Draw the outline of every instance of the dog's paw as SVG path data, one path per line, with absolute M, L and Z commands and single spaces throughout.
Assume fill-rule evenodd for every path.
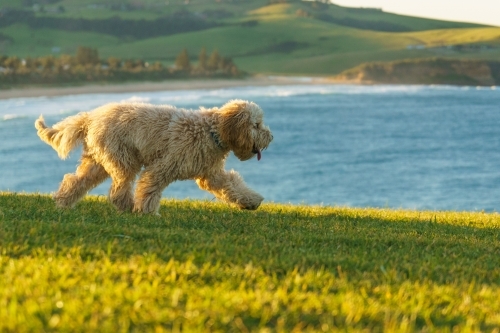
M 57 208 L 60 209 L 70 209 L 74 207 L 76 203 L 74 199 L 61 196 L 59 196 L 56 194 L 55 193 L 52 197 L 54 201 Z
M 239 202 L 239 206 L 241 209 L 252 210 L 256 210 L 264 199 L 265 198 L 260 195 L 256 193 L 255 194 L 249 197 L 243 199 Z
M 145 210 L 143 206 L 139 205 L 136 204 L 132 210 L 132 213 L 139 215 L 142 215 L 149 214 L 156 217 L 162 217 L 162 216 L 159 212 L 159 206 L 157 209 L 153 210 Z

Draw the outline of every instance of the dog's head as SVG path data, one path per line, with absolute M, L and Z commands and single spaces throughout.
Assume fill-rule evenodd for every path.
M 220 138 L 234 153 L 236 157 L 242 161 L 248 160 L 255 155 L 260 159 L 262 150 L 267 148 L 273 138 L 272 134 L 268 126 L 264 126 L 263 117 L 264 113 L 260 107 L 255 103 L 241 100 L 232 100 L 221 107 L 217 112 L 219 116 L 218 129 Z

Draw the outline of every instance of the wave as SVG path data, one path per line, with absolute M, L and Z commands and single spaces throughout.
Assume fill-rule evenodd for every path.
M 334 95 L 370 95 L 385 94 L 392 95 L 405 94 L 426 96 L 431 94 L 450 93 L 458 90 L 473 94 L 477 89 L 473 87 L 464 87 L 440 85 L 373 85 L 305 84 L 299 81 L 296 85 L 288 85 L 235 87 L 220 89 L 207 89 L 147 92 L 99 94 L 93 94 L 49 97 L 23 98 L 0 100 L 0 119 L 9 120 L 15 117 L 37 117 L 41 114 L 48 116 L 64 115 L 84 111 L 89 111 L 101 105 L 111 102 L 121 101 L 134 102 L 147 102 L 155 104 L 172 104 L 180 107 L 195 108 L 202 106 L 208 107 L 221 105 L 231 99 L 245 99 L 259 102 L 271 98 L 289 98 L 295 96 Z M 482 93 L 486 91 L 497 94 L 500 90 L 495 87 L 487 87 L 478 90 Z
M 147 97 L 139 96 L 138 96 L 135 95 L 128 98 L 122 100 L 119 102 L 124 102 L 141 103 L 146 103 L 150 102 L 151 99 Z
M 11 114 L 5 114 L 0 119 L 4 121 L 8 121 L 22 118 L 26 118 L 26 116 L 25 115 Z

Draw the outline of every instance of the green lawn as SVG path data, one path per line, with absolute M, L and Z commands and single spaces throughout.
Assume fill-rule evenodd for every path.
M 2 193 L 0 200 L 0 332 L 72 331 L 132 332 L 181 330 L 188 331 L 266 331 L 273 332 L 342 330 L 347 331 L 490 331 L 500 326 L 500 267 L 500 216 L 496 213 L 436 212 L 265 204 L 256 212 L 239 211 L 218 202 L 163 200 L 159 217 L 117 213 L 103 197 L 89 197 L 72 210 L 58 212 L 49 196 Z

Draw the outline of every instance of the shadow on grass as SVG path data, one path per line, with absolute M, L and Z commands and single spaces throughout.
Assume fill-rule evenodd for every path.
M 355 214 L 347 209 L 326 209 L 320 213 L 310 207 L 266 205 L 254 212 L 240 211 L 219 203 L 196 201 L 167 201 L 162 204 L 161 217 L 118 214 L 104 198 L 91 198 L 80 203 L 72 210 L 58 211 L 49 196 L 0 194 L 0 247 L 4 254 L 13 257 L 33 255 L 40 251 L 54 251 L 57 256 L 76 249 L 85 261 L 105 256 L 115 261 L 136 255 L 151 255 L 166 262 L 172 258 L 181 261 L 191 259 L 198 265 L 208 262 L 226 265 L 245 265 L 250 262 L 273 274 L 284 274 L 295 268 L 304 271 L 313 268 L 323 268 L 341 276 L 356 278 L 368 278 L 377 281 L 430 280 L 439 283 L 457 283 L 475 281 L 479 283 L 500 284 L 500 270 L 497 263 L 500 253 L 499 230 L 497 226 L 472 226 L 453 222 L 453 218 L 438 213 L 428 221 L 395 216 L 398 212 L 389 212 L 386 218 L 378 214 Z

